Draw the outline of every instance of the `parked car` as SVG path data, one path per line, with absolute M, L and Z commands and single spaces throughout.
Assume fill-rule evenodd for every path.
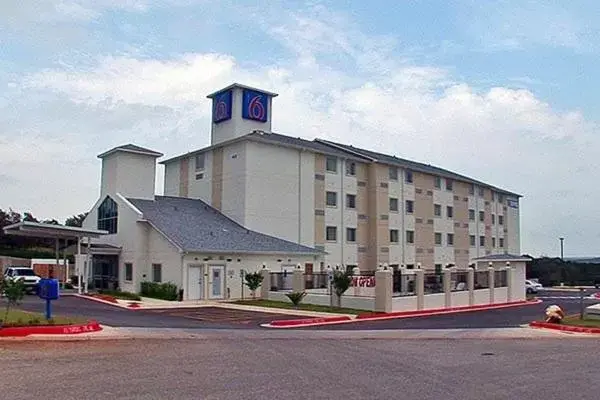
M 38 275 L 37 276 L 32 268 L 22 267 L 8 267 L 4 273 L 4 278 L 7 280 L 21 280 L 24 284 L 26 291 L 30 293 L 35 293 L 41 279 Z
M 543 285 L 538 282 L 530 280 L 525 280 L 526 293 L 530 294 L 537 293 L 538 293 L 539 290 L 543 289 Z

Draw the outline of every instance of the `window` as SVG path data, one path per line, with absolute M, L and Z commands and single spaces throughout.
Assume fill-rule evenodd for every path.
M 412 214 L 414 210 L 414 202 L 411 200 L 406 200 L 405 205 L 406 213 L 408 214 Z
M 436 216 L 440 217 L 441 215 L 441 205 L 439 204 L 434 204 L 434 216 Z
M 499 238 L 499 247 L 502 248 L 504 247 L 504 238 Z
M 435 177 L 434 178 L 434 184 L 435 188 L 440 189 L 441 187 L 441 177 L 437 176 Z
M 399 210 L 398 198 L 389 198 L 389 211 L 396 212 L 400 211 Z
M 356 195 L 351 194 L 347 194 L 346 197 L 346 208 L 351 209 L 355 209 L 356 207 Z
M 406 268 L 410 270 L 414 269 L 414 264 L 408 264 L 407 263 Z
M 406 233 L 406 242 L 410 244 L 413 244 L 414 242 L 414 231 L 410 230 L 407 230 Z
M 205 154 L 199 154 L 195 156 L 195 171 L 200 171 L 205 169 Z
M 442 264 L 435 264 L 434 267 L 435 270 L 435 274 L 439 274 L 438 275 L 442 273 Z
M 475 210 L 471 209 L 468 210 L 469 220 L 475 220 Z
M 447 218 L 453 218 L 453 207 L 451 206 L 447 206 Z
M 493 226 L 495 223 L 495 216 L 496 218 L 495 214 L 491 214 L 491 222 Z
M 329 241 L 333 242 L 337 241 L 337 227 L 333 226 L 327 226 L 326 229 L 326 240 Z
M 440 233 L 435 233 L 434 236 L 434 241 L 435 245 L 442 245 L 442 234 Z
M 406 170 L 405 173 L 405 182 L 408 183 L 413 183 L 413 175 L 412 171 L 408 170 Z
M 499 215 L 498 218 L 498 223 L 499 225 L 503 225 L 504 219 L 505 218 L 501 215 Z
M 389 231 L 390 237 L 390 243 L 398 243 L 399 241 L 399 231 L 395 229 L 393 229 Z
M 335 157 L 331 157 L 331 156 L 326 158 L 326 171 L 332 173 L 337 173 L 337 158 Z
M 109 234 L 117 234 L 118 216 L 118 206 L 116 202 L 111 198 L 108 195 L 98 208 L 97 227 L 98 230 L 104 230 L 109 232 Z
M 479 214 L 479 221 L 484 222 L 485 220 L 485 213 L 484 211 L 480 211 Z
M 202 180 L 204 177 L 204 173 L 202 172 L 198 173 L 195 174 L 195 179 L 198 180 Z
M 346 241 L 352 243 L 356 242 L 356 228 L 346 228 Z
M 476 239 L 475 235 L 471 235 L 469 236 L 470 242 L 470 246 L 475 247 L 476 245 Z
M 353 176 L 357 175 L 356 174 L 356 163 L 352 161 L 346 161 L 346 175 Z
M 453 246 L 454 244 L 454 234 L 450 233 L 448 233 L 447 236 L 447 245 L 449 246 Z
M 153 282 L 159 283 L 162 282 L 162 265 L 160 264 L 152 264 L 152 278 Z
M 451 191 L 453 190 L 453 181 L 450 179 L 446 179 L 446 190 Z
M 480 242 L 480 246 L 483 246 L 481 247 L 485 246 L 485 236 L 480 236 L 479 240 Z
M 133 264 L 131 263 L 125 263 L 125 281 L 132 281 L 133 275 Z
M 337 193 L 335 192 L 326 191 L 326 205 L 330 207 L 336 207 L 337 205 Z
M 492 239 L 492 247 L 495 248 L 496 246 L 496 239 L 494 236 Z
M 479 187 L 478 192 L 480 197 L 483 197 L 484 195 L 484 189 L 483 187 Z
M 502 194 L 498 194 L 498 201 L 499 203 L 503 203 L 504 201 L 504 196 Z
M 398 179 L 398 168 L 394 167 L 389 167 L 389 179 L 395 181 L 399 180 Z
M 469 189 L 469 193 L 470 195 L 474 195 L 475 191 L 475 186 L 474 184 L 470 184 Z
M 495 201 L 496 197 L 496 193 L 493 191 L 491 191 L 491 200 L 494 201 Z

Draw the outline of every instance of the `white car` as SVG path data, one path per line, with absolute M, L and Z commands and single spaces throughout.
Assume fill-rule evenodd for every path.
M 10 267 L 5 270 L 4 275 L 5 280 L 20 280 L 24 283 L 26 291 L 35 293 L 41 279 L 39 276 L 37 276 L 32 268 L 22 267 Z
M 525 280 L 526 293 L 532 294 L 534 293 L 538 293 L 538 291 L 543 289 L 543 286 L 538 282 L 530 280 Z

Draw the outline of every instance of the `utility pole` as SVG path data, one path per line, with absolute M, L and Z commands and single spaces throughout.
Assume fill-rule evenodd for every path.
M 564 261 L 564 255 L 563 251 L 564 247 L 563 245 L 564 241 L 564 237 L 561 237 L 559 238 L 560 242 L 560 255 L 561 261 Z

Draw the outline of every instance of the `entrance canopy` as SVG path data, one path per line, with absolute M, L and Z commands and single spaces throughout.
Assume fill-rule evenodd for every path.
M 3 228 L 5 234 L 10 235 L 27 236 L 39 238 L 63 239 L 70 240 L 78 240 L 85 237 L 92 238 L 97 238 L 108 233 L 108 231 L 100 230 L 49 224 L 25 221 L 7 226 Z

